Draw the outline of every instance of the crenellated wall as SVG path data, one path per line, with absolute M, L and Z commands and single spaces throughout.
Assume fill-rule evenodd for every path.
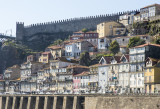
M 116 21 L 118 20 L 120 15 L 122 15 L 126 13 L 134 12 L 139 10 L 133 10 L 135 11 L 121 12 L 114 14 L 99 15 L 86 17 L 74 18 L 69 19 L 61 20 L 50 22 L 34 24 L 32 24 L 28 26 L 24 26 L 24 23 L 22 22 L 17 22 L 16 25 L 16 39 L 20 41 L 21 41 L 25 38 L 33 35 L 39 33 L 50 33 L 67 32 L 73 32 L 78 31 L 84 28 L 91 29 L 96 29 L 97 24 L 102 23 L 100 22 L 111 21 Z

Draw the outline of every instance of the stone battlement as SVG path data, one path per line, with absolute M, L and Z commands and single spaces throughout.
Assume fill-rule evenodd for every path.
M 78 31 L 84 28 L 95 30 L 97 25 L 98 24 L 102 22 L 111 21 L 116 21 L 118 20 L 120 15 L 122 15 L 126 13 L 129 13 L 134 12 L 139 10 L 132 10 L 134 11 L 121 12 L 113 14 L 100 15 L 84 17 L 76 18 L 67 19 L 55 21 L 42 23 L 33 24 L 26 26 L 24 26 L 24 22 L 17 22 L 16 25 L 16 39 L 20 41 L 21 41 L 25 38 L 29 36 L 31 36 L 38 33 L 50 33 L 67 32 L 73 32 Z

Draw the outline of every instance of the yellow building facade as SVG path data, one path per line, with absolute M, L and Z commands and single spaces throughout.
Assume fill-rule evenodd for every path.
M 146 62 L 145 75 L 144 73 L 145 80 L 144 84 L 145 82 L 145 87 L 146 93 L 156 93 L 160 90 L 159 86 L 160 88 L 160 62 L 159 64 L 158 60 L 152 58 L 148 58 Z
M 110 36 L 117 36 L 124 35 L 126 31 L 126 28 L 124 27 L 125 26 L 120 23 L 113 21 L 111 22 L 104 22 L 97 25 L 97 33 L 99 34 L 99 38 Z
M 44 63 L 49 63 L 49 61 L 51 57 L 51 53 L 49 52 L 43 52 L 39 58 L 39 62 Z
M 62 56 L 64 53 L 64 49 L 62 47 L 58 46 L 51 46 L 46 48 L 48 49 L 46 50 L 50 51 L 53 58 L 54 59 L 59 58 L 57 57 L 62 57 Z

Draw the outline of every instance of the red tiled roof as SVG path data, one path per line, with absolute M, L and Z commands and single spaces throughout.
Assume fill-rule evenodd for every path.
M 120 63 L 121 56 L 113 56 L 117 62 L 118 63 Z
M 120 57 L 120 62 L 123 56 L 127 58 L 125 59 L 127 59 L 129 63 L 129 54 L 123 54 L 121 58 Z
M 68 68 L 85 68 L 89 69 L 90 68 L 86 66 L 76 65 L 72 65 L 67 67 Z
M 29 58 L 34 56 L 32 55 L 30 55 L 26 57 L 28 57 Z
M 120 46 L 120 48 L 126 48 L 128 46 Z
M 53 50 L 57 49 L 61 49 L 63 47 L 57 46 L 49 46 L 51 47 L 46 47 Z
M 70 37 L 73 37 L 71 38 L 76 37 L 85 37 L 81 35 L 75 35 Z
M 144 7 L 140 9 L 149 8 L 150 7 L 159 5 L 160 7 L 160 4 L 151 4 L 153 5 L 149 5 L 145 7 Z
M 87 42 L 91 44 L 91 46 L 95 46 L 93 44 L 88 41 L 82 40 L 84 39 L 78 39 L 80 40 L 76 40 L 65 45 L 69 45 L 79 42 Z
M 69 40 L 71 41 L 66 44 L 66 45 L 70 45 L 77 42 L 82 42 L 83 40 L 84 39 L 80 39 L 76 40 Z
M 78 63 L 78 60 L 68 58 L 64 57 L 58 57 L 58 59 L 56 60 L 50 60 L 50 62 L 58 62 L 59 61 L 71 63 Z
M 112 57 L 110 56 L 105 56 L 104 58 L 106 62 L 106 64 L 110 64 L 111 62 Z
M 138 48 L 148 46 L 155 46 L 160 47 L 160 45 L 156 44 L 142 44 L 144 45 L 140 45 L 132 48 Z
M 50 52 L 42 52 L 44 53 L 40 53 L 43 54 L 50 54 Z
M 89 71 L 83 71 L 82 73 L 74 75 L 75 76 L 85 76 L 89 75 Z
M 112 39 L 126 38 L 139 37 L 147 37 L 149 35 L 145 34 L 147 35 L 142 35 L 130 36 L 126 36 L 116 37 Z

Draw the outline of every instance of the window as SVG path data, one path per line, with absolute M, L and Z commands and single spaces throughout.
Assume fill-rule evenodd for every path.
M 151 76 L 149 76 L 149 81 L 151 81 Z
M 112 25 L 110 25 L 109 28 L 112 29 Z
M 101 73 L 104 75 L 105 73 L 106 72 Z
M 151 72 L 151 68 L 149 68 L 149 72 Z
M 128 81 L 126 79 L 126 85 L 128 85 Z
M 147 68 L 146 67 L 145 72 L 147 72 Z
M 134 74 L 135 79 L 136 78 L 136 74 Z
M 138 85 L 140 85 L 141 81 L 139 79 L 138 81 Z
M 147 81 L 147 77 L 143 78 L 146 80 L 144 81 Z

